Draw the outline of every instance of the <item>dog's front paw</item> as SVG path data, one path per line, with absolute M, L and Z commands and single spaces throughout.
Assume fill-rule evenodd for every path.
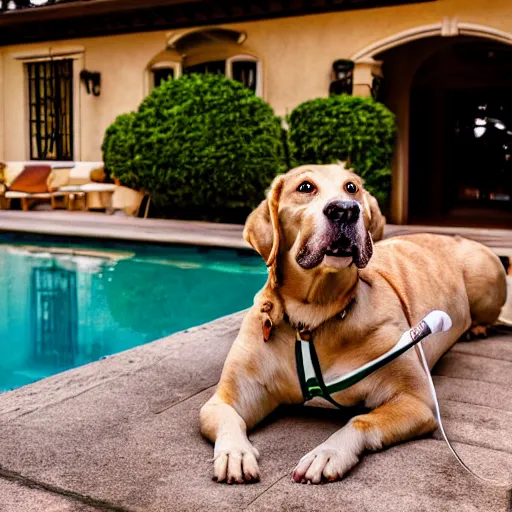
M 320 445 L 302 458 L 297 465 L 293 473 L 294 482 L 305 483 L 319 484 L 326 481 L 331 482 L 341 479 L 352 467 L 356 465 L 359 459 L 357 455 L 346 450 L 342 450 L 333 444 L 325 443 Z
M 258 463 L 259 454 L 257 449 L 252 446 L 249 442 L 242 442 L 238 443 L 221 440 L 217 442 L 215 447 L 213 480 L 217 482 L 225 482 L 229 484 L 237 483 L 239 484 L 256 482 L 260 479 Z

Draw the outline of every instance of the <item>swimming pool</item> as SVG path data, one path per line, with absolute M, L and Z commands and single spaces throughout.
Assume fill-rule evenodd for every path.
M 33 235 L 1 234 L 0 240 L 0 392 L 15 388 L 54 374 L 157 339 L 250 306 L 255 293 L 263 286 L 266 278 L 266 269 L 261 259 L 254 254 L 242 251 L 193 247 L 176 247 L 121 243 L 106 241 L 64 240 Z

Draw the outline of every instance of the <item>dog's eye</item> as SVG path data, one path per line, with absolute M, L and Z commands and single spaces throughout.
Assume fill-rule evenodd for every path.
M 358 187 L 352 182 L 347 182 L 344 186 L 345 190 L 350 194 L 354 194 L 357 193 L 358 189 Z
M 297 191 L 301 193 L 308 193 L 306 194 L 312 193 L 316 190 L 315 186 L 310 182 L 308 181 L 304 181 L 298 186 Z

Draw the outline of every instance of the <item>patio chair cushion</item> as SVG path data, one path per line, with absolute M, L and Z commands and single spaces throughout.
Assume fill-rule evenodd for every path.
M 70 186 L 76 185 L 80 186 L 91 182 L 91 173 L 98 169 L 102 169 L 104 165 L 103 162 L 76 162 L 73 168 L 70 173 L 69 178 L 67 185 Z
M 13 191 L 29 193 L 43 193 L 48 192 L 48 188 L 47 181 L 52 169 L 50 165 L 40 164 L 27 164 L 22 171 L 14 180 L 9 187 L 10 191 Z
M 58 189 L 63 186 L 67 185 L 69 181 L 69 177 L 71 172 L 71 168 L 53 168 L 48 178 L 47 182 L 48 190 L 53 191 Z
M 107 177 L 103 167 L 99 167 L 91 171 L 90 176 L 91 181 L 94 182 L 99 183 L 103 183 L 105 182 Z
M 87 183 L 89 184 L 82 185 L 80 188 L 81 191 L 86 192 L 114 192 L 118 186 L 114 184 L 106 183 Z
M 27 162 L 6 162 L 6 166 L 3 171 L 4 177 L 4 181 L 5 185 L 9 186 L 23 170 Z
M 10 190 L 5 193 L 5 199 L 22 199 L 26 198 L 37 199 L 47 199 L 51 198 L 52 194 L 48 192 L 42 193 L 31 193 L 16 191 L 10 191 Z

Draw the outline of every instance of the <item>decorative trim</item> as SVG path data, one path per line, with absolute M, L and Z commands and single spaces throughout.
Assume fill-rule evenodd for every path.
M 243 31 L 239 31 L 216 26 L 211 26 L 198 29 L 195 29 L 184 32 L 185 33 L 174 34 L 170 36 L 167 42 L 167 49 L 177 50 L 179 46 L 179 42 L 185 39 L 194 34 L 206 34 L 211 31 L 223 32 L 233 37 L 233 43 L 240 45 L 246 41 L 247 37 L 247 33 Z M 212 39 L 212 43 L 219 42 L 223 42 L 223 41 Z
M 79 46 L 65 46 L 56 48 L 52 47 L 43 47 L 28 51 L 16 52 L 7 54 L 12 58 L 18 60 L 31 60 L 46 59 L 56 57 L 64 57 L 68 58 L 78 54 L 82 54 L 85 53 L 85 47 L 81 45 Z
M 181 64 L 178 62 L 168 60 L 170 61 L 158 61 L 154 63 L 150 66 L 150 70 L 152 71 L 162 69 L 172 69 L 176 70 L 180 68 Z
M 453 37 L 459 35 L 458 19 L 454 17 L 444 17 L 441 27 L 441 37 Z
M 446 37 L 451 37 L 461 35 L 485 38 L 512 45 L 512 34 L 490 27 L 473 23 L 459 22 L 457 18 L 450 18 L 446 17 L 442 22 L 433 24 L 419 26 L 408 29 L 373 43 L 352 55 L 350 59 L 356 62 L 364 61 L 392 48 L 420 39 L 437 36 Z

